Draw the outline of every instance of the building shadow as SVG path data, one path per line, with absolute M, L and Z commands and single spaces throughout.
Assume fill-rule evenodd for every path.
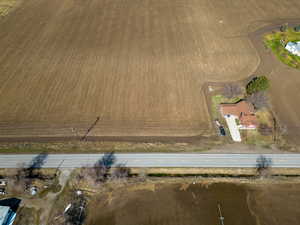
M 21 199 L 15 198 L 7 198 L 9 199 L 4 199 L 0 200 L 0 206 L 6 206 L 10 207 L 11 210 L 16 213 L 20 205 L 21 201 Z

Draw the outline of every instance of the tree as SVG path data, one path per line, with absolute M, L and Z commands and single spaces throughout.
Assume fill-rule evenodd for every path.
M 266 91 L 270 86 L 270 84 L 268 78 L 264 76 L 259 76 L 254 78 L 247 84 L 246 89 L 248 95 L 250 95 L 254 93 L 262 91 Z
M 116 159 L 116 158 L 113 152 L 109 153 L 105 153 L 103 157 L 98 161 L 95 163 L 94 168 L 96 175 L 96 180 L 101 182 L 105 182 L 106 181 L 111 168 L 114 163 L 115 163 Z
M 285 32 L 288 28 L 288 24 L 287 23 L 280 26 L 280 30 L 281 32 Z
M 266 107 L 268 107 L 268 100 L 269 102 L 268 98 L 263 91 L 259 91 L 261 92 L 257 92 L 252 94 L 248 96 L 247 96 L 246 100 L 254 105 L 255 109 L 260 109 Z
M 222 91 L 224 96 L 228 98 L 232 98 L 242 94 L 242 90 L 240 86 L 236 84 L 226 84 L 223 88 L 223 90 Z
M 40 170 L 46 161 L 48 154 L 46 153 L 40 153 L 32 159 L 28 165 L 22 164 L 18 165 L 18 168 L 16 172 L 14 184 L 14 189 L 18 192 L 22 192 L 27 189 L 31 185 L 33 180 L 36 179 L 44 179 L 44 177 L 40 172 Z
M 106 182 L 109 176 L 111 168 L 115 162 L 116 158 L 113 152 L 109 153 L 107 153 L 103 155 L 103 157 L 96 162 L 93 166 L 94 167 L 85 167 L 81 168 L 80 172 L 77 174 L 76 179 L 77 182 L 81 182 L 81 180 L 85 180 L 89 183 L 94 185 L 98 185 L 99 183 Z M 122 171 L 118 171 L 123 173 L 125 171 L 121 169 L 123 168 L 118 168 Z
M 70 209 L 65 213 L 65 216 L 66 224 L 71 225 L 82 225 L 86 217 L 86 199 L 84 195 L 83 194 L 77 195 L 79 194 L 74 194 L 71 205 Z
M 300 32 L 300 25 L 296 26 L 295 25 L 294 29 L 296 32 Z
M 256 166 L 257 172 L 260 176 L 263 176 L 267 174 L 268 170 L 272 165 L 272 159 L 270 158 L 265 157 L 267 156 L 261 155 L 257 158 L 256 162 Z
M 113 171 L 111 177 L 114 179 L 127 179 L 130 175 L 130 168 L 126 167 L 126 165 L 124 164 L 118 164 L 114 170 Z

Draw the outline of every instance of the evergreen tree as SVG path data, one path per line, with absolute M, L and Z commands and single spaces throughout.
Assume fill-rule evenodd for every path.
M 251 80 L 246 86 L 247 94 L 250 95 L 257 92 L 262 91 L 264 91 L 268 89 L 270 85 L 269 82 L 268 78 L 264 76 L 259 76 L 261 77 L 256 77 Z

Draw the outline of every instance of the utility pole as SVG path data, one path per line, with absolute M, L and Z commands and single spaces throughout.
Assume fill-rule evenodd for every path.
M 100 119 L 99 115 L 94 122 L 88 129 L 84 135 L 81 139 L 81 141 L 85 141 L 87 138 L 92 129 L 96 126 Z
M 220 204 L 218 204 L 218 208 L 219 214 L 220 224 L 223 225 L 224 225 L 224 217 L 222 215 L 221 208 Z
M 55 176 L 57 176 L 57 173 L 61 166 L 65 160 L 64 158 L 60 163 L 56 169 Z

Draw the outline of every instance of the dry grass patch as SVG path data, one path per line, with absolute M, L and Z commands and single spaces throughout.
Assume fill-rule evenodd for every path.
M 2 16 L 3 17 L 7 15 L 20 4 L 21 0 L 0 0 L 0 20 Z

